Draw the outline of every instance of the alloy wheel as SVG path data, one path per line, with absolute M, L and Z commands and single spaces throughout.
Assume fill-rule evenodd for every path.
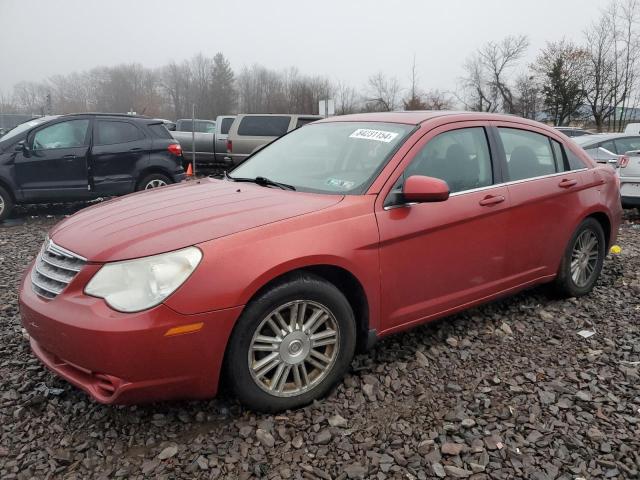
M 5 209 L 5 203 L 4 199 L 2 195 L 0 195 L 0 216 L 2 215 Z
M 591 230 L 587 229 L 580 233 L 574 244 L 571 259 L 571 266 L 570 268 L 572 280 L 576 286 L 581 288 L 589 284 L 596 270 L 599 254 L 599 242 L 595 233 Z
M 306 300 L 297 300 L 278 307 L 263 319 L 256 330 L 251 341 L 248 354 L 249 369 L 253 379 L 260 388 L 271 395 L 282 397 L 297 396 L 309 390 L 322 381 L 330 372 L 338 355 L 340 335 L 339 325 L 331 311 L 325 306 L 315 302 Z
M 163 180 L 159 179 L 155 179 L 148 182 L 145 187 L 145 190 L 150 189 L 166 186 L 168 184 Z

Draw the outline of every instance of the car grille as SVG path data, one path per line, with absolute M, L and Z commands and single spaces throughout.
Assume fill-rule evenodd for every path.
M 33 290 L 40 296 L 50 299 L 54 298 L 64 290 L 86 263 L 86 259 L 54 244 L 51 240 L 47 240 L 38 255 L 31 273 L 31 278 Z

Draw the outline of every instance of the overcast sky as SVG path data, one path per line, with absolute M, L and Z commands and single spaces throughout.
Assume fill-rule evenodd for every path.
M 403 84 L 407 84 L 412 58 L 415 52 L 421 88 L 453 89 L 460 75 L 463 60 L 485 41 L 500 39 L 509 34 L 527 34 L 530 39 L 529 60 L 548 41 L 566 38 L 580 40 L 585 29 L 607 2 L 603 0 L 405 0 L 386 1 L 364 0 L 321 0 L 313 2 L 299 0 L 0 0 L 0 91 L 6 92 L 20 80 L 43 80 L 53 75 L 85 70 L 96 66 L 135 62 L 154 68 L 172 60 L 180 61 L 200 52 L 208 56 L 222 51 L 236 70 L 255 62 L 277 70 L 295 66 L 301 73 L 326 75 L 332 79 L 345 81 L 357 87 L 364 85 L 368 76 L 378 71 L 396 76 Z

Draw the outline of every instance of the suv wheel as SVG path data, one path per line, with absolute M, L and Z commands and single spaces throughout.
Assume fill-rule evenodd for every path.
M 352 309 L 343 294 L 333 285 L 314 275 L 304 274 L 290 277 L 251 302 L 240 317 L 230 341 L 226 359 L 226 372 L 236 395 L 242 403 L 255 410 L 271 412 L 297 408 L 325 395 L 343 376 L 350 364 L 355 350 L 355 323 Z
M 151 174 L 143 178 L 138 184 L 135 191 L 145 190 L 162 187 L 173 183 L 167 175 L 157 174 Z
M 0 222 L 7 218 L 10 214 L 13 208 L 13 200 L 11 196 L 5 188 L 0 187 Z
M 555 291 L 565 297 L 576 297 L 588 294 L 592 289 L 600 274 L 606 253 L 606 243 L 603 230 L 599 222 L 592 218 L 586 218 L 579 226 L 574 233 L 566 249 L 555 284 Z

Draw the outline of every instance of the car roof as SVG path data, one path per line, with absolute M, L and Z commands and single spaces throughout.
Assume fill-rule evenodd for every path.
M 481 112 L 457 111 L 440 110 L 438 111 L 413 111 L 379 112 L 363 113 L 324 118 L 317 123 L 330 122 L 369 122 L 398 123 L 412 125 L 418 125 L 433 119 L 448 116 L 453 121 L 473 120 L 488 121 L 514 121 L 514 119 L 521 123 L 526 123 L 532 125 L 539 126 L 539 123 L 516 116 L 512 115 Z

